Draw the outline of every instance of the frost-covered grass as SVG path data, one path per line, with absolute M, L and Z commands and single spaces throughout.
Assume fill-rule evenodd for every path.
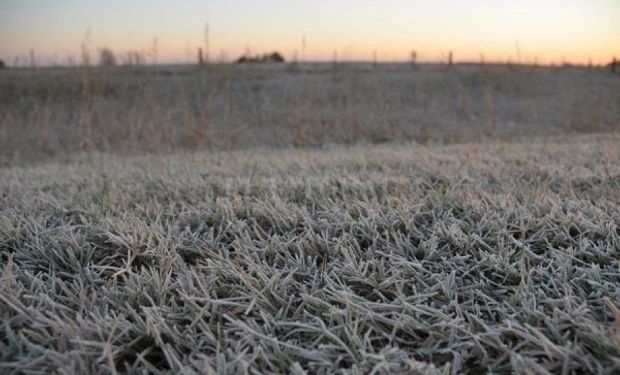
M 115 373 L 171 372 L 176 373 L 481 373 L 618 373 L 620 366 L 620 140 L 617 134 L 503 143 L 421 146 L 415 144 L 343 147 L 325 149 L 217 152 L 122 158 L 96 154 L 69 162 L 0 169 L 0 372 Z

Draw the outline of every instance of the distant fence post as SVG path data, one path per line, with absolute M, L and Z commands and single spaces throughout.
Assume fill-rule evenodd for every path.
M 616 66 L 618 63 L 617 59 L 615 58 L 617 57 L 614 57 L 611 64 L 611 72 L 614 73 L 616 72 Z
M 411 56 L 410 54 L 411 60 L 411 64 L 412 68 L 415 68 L 417 60 L 417 53 L 414 49 L 412 52 L 411 50 Z
M 203 52 L 202 48 L 198 48 L 198 63 L 201 67 L 205 65 L 204 62 Z
M 452 67 L 453 65 L 453 51 L 449 51 L 448 60 L 448 67 Z
M 297 50 L 294 50 L 292 59 L 291 60 L 290 65 L 289 65 L 292 70 L 296 69 L 298 65 L 298 54 Z
M 29 54 L 30 66 L 31 68 L 35 68 L 36 66 L 36 60 L 35 53 L 34 49 L 30 49 Z

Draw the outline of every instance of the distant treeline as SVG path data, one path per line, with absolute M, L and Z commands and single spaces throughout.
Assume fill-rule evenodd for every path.
M 273 52 L 271 53 L 267 53 L 262 55 L 252 56 L 248 56 L 246 55 L 242 56 L 235 61 L 238 63 L 284 63 L 285 61 L 284 57 L 278 52 Z

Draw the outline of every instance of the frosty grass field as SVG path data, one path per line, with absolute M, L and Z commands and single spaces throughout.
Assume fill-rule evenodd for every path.
M 253 93 L 260 106 L 245 109 L 263 113 L 269 136 L 260 134 L 241 108 L 218 111 L 218 91 L 210 99 L 212 122 L 187 146 L 177 128 L 169 138 L 146 139 L 150 116 L 167 114 L 165 104 L 143 108 L 144 118 L 125 129 L 117 117 L 97 117 L 116 105 L 103 89 L 92 100 L 91 130 L 86 135 L 72 128 L 81 115 L 68 103 L 54 102 L 54 95 L 13 84 L 11 91 L 24 93 L 22 102 L 5 93 L 2 100 L 12 102 L 1 121 L 6 146 L 0 171 L 0 373 L 277 373 L 418 374 L 497 373 L 620 373 L 620 144 L 618 107 L 599 101 L 591 111 L 560 109 L 525 101 L 539 94 L 537 79 L 511 86 L 507 75 L 477 84 L 465 72 L 460 77 L 471 104 L 441 115 L 430 107 L 417 112 L 427 117 L 433 131 L 406 128 L 407 114 L 377 107 L 380 97 L 370 97 L 368 107 L 385 128 L 354 120 L 365 116 L 363 99 L 337 99 L 328 106 L 325 119 L 359 131 L 355 139 L 346 138 L 344 130 L 330 138 L 330 127 L 290 130 L 289 126 L 323 121 L 313 111 L 329 101 L 316 93 L 306 108 L 290 98 L 296 120 L 277 112 L 286 110 L 268 103 L 272 75 L 262 79 Z M 404 103 L 425 107 L 423 91 L 409 96 L 383 98 L 395 109 Z M 456 140 L 440 135 L 452 133 L 451 117 L 462 119 L 460 127 L 487 124 Z M 619 95 L 618 80 L 583 89 Z M 537 134 L 536 119 L 548 112 L 557 118 Z M 203 120 L 190 108 L 185 130 L 197 129 Z M 233 135 L 220 120 L 243 124 L 244 138 Z M 559 70 L 540 74 L 562 87 L 568 86 Z M 448 84 L 417 76 L 416 87 L 443 87 Z M 261 146 L 261 136 L 300 147 Z M 106 124 L 128 130 L 127 137 L 112 138 Z M 288 94 L 303 96 L 316 82 L 299 89 L 294 81 Z M 487 91 L 496 96 L 494 113 L 483 105 Z M 583 130 L 588 120 L 598 126 L 595 133 Z M 145 150 L 133 148 L 144 135 Z M 137 104 L 123 113 L 137 116 Z M 7 146 L 10 134 L 21 146 Z M 47 120 L 54 132 L 41 133 Z M 511 114 L 511 101 L 523 110 Z M 28 133 L 17 125 L 28 123 Z M 227 145 L 211 144 L 221 138 Z M 497 123 L 485 134 L 491 120 Z

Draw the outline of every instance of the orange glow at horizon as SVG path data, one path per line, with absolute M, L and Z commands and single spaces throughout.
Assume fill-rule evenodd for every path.
M 127 51 L 142 51 L 150 62 L 195 62 L 198 47 L 204 47 L 204 24 L 210 23 L 209 54 L 212 61 L 231 61 L 249 50 L 253 55 L 278 50 L 289 60 L 295 55 L 304 60 L 331 61 L 336 54 L 339 60 L 371 60 L 375 54 L 380 61 L 408 61 L 411 51 L 416 50 L 419 61 L 443 61 L 452 50 L 456 61 L 478 61 L 483 54 L 485 61 L 507 61 L 529 63 L 608 63 L 614 55 L 620 57 L 620 0 L 527 0 L 516 3 L 505 0 L 447 0 L 443 2 L 394 0 L 379 1 L 365 0 L 350 1 L 302 0 L 293 2 L 276 0 L 227 2 L 222 0 L 205 3 L 195 0 L 177 4 L 161 1 L 135 1 L 130 3 L 117 0 L 94 2 L 70 0 L 6 0 L 0 4 L 0 58 L 11 64 L 17 59 L 24 63 L 32 49 L 42 63 L 65 63 L 69 57 L 79 61 L 81 44 L 85 43 L 94 55 L 99 48 L 106 46 L 112 48 L 121 60 Z

